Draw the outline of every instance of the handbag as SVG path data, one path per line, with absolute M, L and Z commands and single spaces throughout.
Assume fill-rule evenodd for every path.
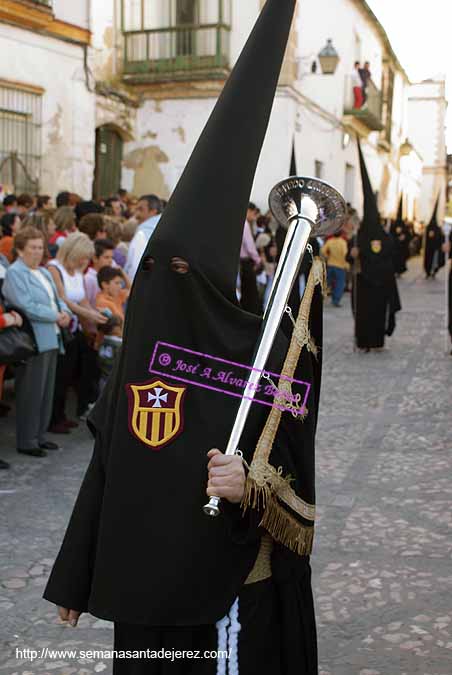
M 27 331 L 15 326 L 11 326 L 0 331 L 0 364 L 7 365 L 25 361 L 36 355 L 37 351 L 33 338 Z
M 71 332 L 68 327 L 60 327 L 60 333 L 63 344 L 65 348 L 66 349 L 69 344 L 72 343 L 75 338 L 75 334 Z

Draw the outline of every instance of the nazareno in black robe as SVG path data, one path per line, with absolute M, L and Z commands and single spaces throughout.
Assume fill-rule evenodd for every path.
M 96 439 L 93 454 L 43 597 L 50 602 L 116 622 L 118 641 L 125 646 L 139 643 L 145 629 L 150 643 L 177 646 L 176 636 L 183 636 L 182 644 L 210 641 L 213 626 L 229 613 L 238 596 L 243 610 L 244 593 L 259 593 L 256 583 L 244 590 L 244 583 L 254 565 L 264 528 L 276 542 L 273 557 L 273 605 L 277 610 L 280 638 L 273 643 L 282 675 L 317 674 L 316 638 L 309 563 L 313 533 L 315 424 L 317 420 L 319 364 L 310 352 L 304 351 L 294 376 L 312 384 L 307 402 L 308 415 L 302 424 L 286 411 L 278 428 L 270 459 L 275 470 L 293 478 L 285 490 L 308 507 L 291 512 L 274 497 L 269 508 L 256 503 L 243 512 L 241 508 L 224 502 L 220 518 L 208 518 L 201 510 L 206 501 L 207 452 L 212 448 L 226 448 L 240 399 L 194 384 L 169 368 L 177 367 L 177 347 L 250 366 L 262 319 L 242 310 L 236 300 L 235 285 L 246 209 L 275 94 L 296 0 L 268 0 L 150 241 L 136 276 L 127 310 L 122 353 L 89 422 Z M 254 403 L 240 442 L 245 460 L 252 466 L 255 448 L 274 409 Z M 158 341 L 177 346 L 163 375 L 149 366 Z M 280 330 L 266 369 L 279 374 L 289 343 Z M 312 315 L 312 338 L 321 346 L 321 308 Z M 240 642 L 249 641 L 257 654 L 260 640 L 244 627 Z M 189 273 L 178 274 L 171 263 L 176 256 L 188 262 Z M 162 673 L 161 663 L 146 662 L 137 672 Z M 241 675 L 255 675 L 250 658 Z M 182 673 L 199 672 L 186 661 Z M 266 641 L 265 616 L 262 612 L 262 635 Z M 254 115 L 243 115 L 243 110 L 255 110 Z M 211 216 L 214 209 L 218 215 L 213 224 Z M 262 44 L 272 45 L 263 54 Z M 247 658 L 248 648 L 238 658 Z
M 440 196 L 438 195 L 431 220 L 425 231 L 424 244 L 424 268 L 426 277 L 435 277 L 436 273 L 445 265 L 445 256 L 442 250 L 442 245 L 444 241 L 444 235 L 442 230 L 438 224 L 437 217 L 439 206 Z
M 401 308 L 394 268 L 394 248 L 390 235 L 385 232 L 382 226 L 375 196 L 371 184 L 361 147 L 358 141 L 358 147 L 364 198 L 364 210 L 363 219 L 357 237 L 359 253 L 359 271 L 356 276 L 354 292 L 352 297 L 355 320 L 355 344 L 360 349 L 383 348 L 386 336 L 392 335 L 395 329 L 395 315 Z
M 436 222 L 434 222 L 429 224 L 426 229 L 425 236 L 424 263 L 424 270 L 427 277 L 434 277 L 440 269 L 444 266 L 445 258 L 442 250 L 442 246 L 444 239 L 443 232 Z
M 379 239 L 371 241 L 380 242 L 381 249 L 377 252 L 372 249 L 372 243 L 365 237 L 358 236 L 358 242 L 361 271 L 356 276 L 355 301 L 355 330 L 356 346 L 361 349 L 382 348 L 385 342 L 385 336 L 391 336 L 395 328 L 395 314 L 401 309 L 401 305 L 394 273 L 392 243 L 388 234 L 382 233 Z M 379 245 L 373 244 L 375 250 Z
M 391 223 L 390 233 L 393 241 L 394 261 L 394 270 L 396 274 L 402 274 L 407 271 L 407 261 L 410 255 L 409 246 L 411 237 L 409 229 L 403 219 L 403 196 L 401 196 L 396 220 Z
M 410 231 L 404 222 L 397 222 L 392 223 L 390 232 L 392 237 L 394 254 L 394 270 L 396 274 L 404 274 L 407 270 L 407 261 L 409 258 Z

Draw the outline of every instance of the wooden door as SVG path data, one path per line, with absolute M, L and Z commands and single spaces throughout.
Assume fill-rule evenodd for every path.
M 121 185 L 121 174 L 123 147 L 123 142 L 121 137 L 117 131 L 107 126 L 103 126 L 96 130 L 96 149 L 95 172 L 93 195 L 95 199 L 106 198 L 118 192 Z

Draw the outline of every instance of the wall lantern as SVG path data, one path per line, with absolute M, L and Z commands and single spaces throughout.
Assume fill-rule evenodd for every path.
M 318 59 L 320 63 L 321 69 L 323 74 L 331 75 L 335 73 L 338 64 L 340 60 L 338 53 L 334 47 L 332 43 L 332 39 L 328 39 L 325 47 L 320 51 L 318 55 Z

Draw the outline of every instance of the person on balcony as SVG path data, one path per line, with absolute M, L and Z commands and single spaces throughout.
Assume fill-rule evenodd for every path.
M 351 78 L 354 100 L 353 107 L 355 109 L 361 109 L 363 102 L 363 98 L 362 79 L 360 73 L 361 70 L 359 61 L 355 61 L 354 68 Z
M 361 78 L 362 84 L 362 94 L 363 102 L 362 107 L 367 106 L 368 96 L 368 89 L 369 83 L 372 79 L 372 75 L 370 69 L 370 62 L 366 61 L 363 68 L 358 70 Z

